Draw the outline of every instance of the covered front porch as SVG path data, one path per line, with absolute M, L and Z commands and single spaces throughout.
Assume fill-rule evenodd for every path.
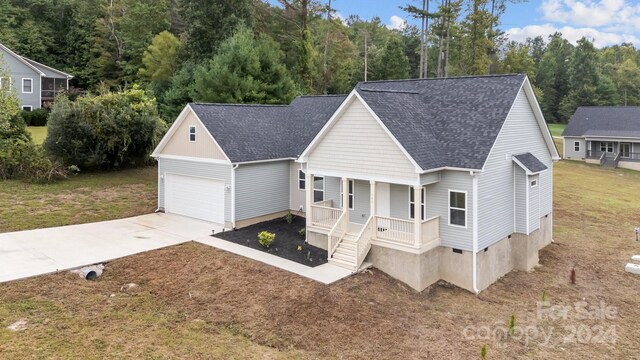
M 440 216 L 428 216 L 426 200 L 428 184 L 416 186 L 378 181 L 307 174 L 307 184 L 314 184 L 308 188 L 307 195 L 308 212 L 307 217 L 307 231 L 327 235 L 328 260 L 356 271 L 360 267 L 372 244 L 415 253 L 422 253 L 440 245 L 439 226 Z
M 595 138 L 587 138 L 586 143 L 587 149 L 585 158 L 597 161 L 603 166 L 615 167 L 621 162 L 640 162 L 640 142 L 634 142 L 617 139 Z

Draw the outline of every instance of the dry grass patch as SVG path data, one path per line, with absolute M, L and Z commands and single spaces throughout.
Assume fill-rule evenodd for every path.
M 29 184 L 16 180 L 0 181 L 0 207 L 2 211 L 0 218 L 0 232 L 5 232 L 108 220 L 150 213 L 157 207 L 157 167 L 147 167 L 147 168 L 97 173 L 80 174 L 63 181 L 50 184 Z
M 487 343 L 488 359 L 571 359 L 634 358 L 640 345 L 640 310 L 637 299 L 640 278 L 624 272 L 623 267 L 632 254 L 640 254 L 640 245 L 632 240 L 632 228 L 640 219 L 640 174 L 629 171 L 608 171 L 580 163 L 562 162 L 555 166 L 555 243 L 542 250 L 540 257 L 541 266 L 533 272 L 512 272 L 478 296 L 445 284 L 436 285 L 419 294 L 376 270 L 351 277 L 328 287 L 274 268 L 202 245 L 192 243 L 134 256 L 107 264 L 105 274 L 97 282 L 88 282 L 68 274 L 59 274 L 0 285 L 0 358 L 48 356 L 102 358 L 237 358 L 460 359 L 479 358 L 482 346 Z M 594 307 L 602 302 L 617 309 L 617 316 L 607 320 L 580 320 L 572 312 L 567 320 L 537 319 L 536 308 L 543 296 L 553 305 L 573 305 L 581 300 Z M 506 328 L 513 314 L 518 329 L 536 329 L 551 335 L 547 344 L 543 336 L 480 339 L 465 336 L 465 328 L 486 326 L 492 329 Z M 598 328 L 608 329 L 616 328 L 615 343 L 593 341 Z M 3 330 L 19 318 L 28 320 L 27 330 L 18 332 Z M 140 286 L 128 292 L 119 291 L 122 285 L 132 281 Z M 576 268 L 576 285 L 570 285 L 569 273 Z M 572 328 L 590 330 L 572 338 Z

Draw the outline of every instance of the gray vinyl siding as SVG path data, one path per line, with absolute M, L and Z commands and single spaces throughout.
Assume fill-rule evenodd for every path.
M 236 221 L 249 219 L 282 211 L 289 210 L 290 200 L 290 165 L 288 160 L 280 161 L 240 165 L 235 171 Z
M 439 172 L 434 172 L 420 175 L 420 183 L 423 185 L 431 184 L 440 181 L 441 177 L 441 172 L 437 171 Z
M 539 228 L 540 212 L 539 202 L 541 193 L 540 189 L 539 176 L 534 175 L 528 176 L 529 196 L 529 234 Z M 538 179 L 538 186 L 534 187 L 531 187 L 531 182 Z
M 514 232 L 525 234 L 527 234 L 527 219 L 526 215 L 527 205 L 526 192 L 527 180 L 527 176 L 524 170 L 519 166 L 514 163 L 513 166 L 515 174 L 514 177 L 515 184 L 513 188 L 515 196 L 515 201 L 513 206 L 515 206 L 515 216 L 514 220 L 515 228 Z
M 409 186 L 395 184 L 391 184 L 390 187 L 390 216 L 394 218 L 405 219 L 409 219 Z
M 519 222 L 515 219 L 514 206 L 514 167 L 511 155 L 530 152 L 549 168 L 542 173 L 539 180 L 540 194 L 540 207 L 538 213 L 538 217 L 548 214 L 552 211 L 552 163 L 551 154 L 544 140 L 543 135 L 524 91 L 521 89 L 488 158 L 483 171 L 478 180 L 479 201 L 478 216 L 478 236 L 479 248 L 485 248 L 497 242 L 511 234 L 514 230 L 514 221 Z
M 175 159 L 159 158 L 158 161 L 158 208 L 164 211 L 164 180 L 166 173 L 209 178 L 221 180 L 225 181 L 225 186 L 231 186 L 231 175 L 232 167 L 228 164 L 218 164 Z M 225 221 L 231 221 L 231 191 L 225 190 Z
M 332 200 L 332 207 L 336 208 L 340 208 L 340 183 L 341 179 L 337 177 L 331 177 L 327 176 L 325 179 L 325 189 L 324 200 Z
M 435 216 L 440 216 L 440 233 L 441 245 L 443 246 L 470 251 L 473 249 L 473 225 L 472 221 L 473 197 L 473 189 L 472 178 L 468 172 L 464 171 L 442 171 L 441 180 L 426 187 L 427 218 Z M 449 225 L 449 190 L 463 191 L 467 191 L 466 212 L 466 228 Z
M 34 110 L 41 107 L 40 99 L 41 89 L 41 78 L 39 73 L 2 49 L 0 49 L 0 58 L 7 65 L 9 74 L 12 79 L 13 88 L 16 90 L 17 96 L 21 103 L 21 105 L 32 105 Z M 22 93 L 22 79 L 27 78 L 32 79 L 32 93 Z
M 586 157 L 587 145 L 583 138 L 575 138 L 565 137 L 563 143 L 563 151 L 564 149 L 563 157 L 566 159 L 583 159 Z M 574 143 L 576 141 L 580 143 L 580 151 L 576 152 L 575 150 Z

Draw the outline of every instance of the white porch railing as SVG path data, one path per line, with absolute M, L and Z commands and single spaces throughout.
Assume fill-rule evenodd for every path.
M 320 227 L 329 228 L 333 228 L 342 214 L 342 209 L 338 209 L 326 206 L 319 205 L 313 204 L 315 205 L 311 205 L 311 225 Z
M 319 201 L 314 203 L 313 205 L 321 206 L 326 207 L 332 207 L 332 201 L 330 198 L 329 200 Z
M 416 246 L 415 231 L 415 225 L 414 221 L 380 216 L 376 216 L 376 226 L 377 224 L 376 235 L 377 239 L 410 246 Z
M 374 222 L 373 220 L 374 216 L 370 216 L 368 220 L 359 234 L 356 240 L 357 245 L 355 263 L 355 270 L 359 269 L 371 247 L 371 240 L 374 234 Z
M 339 217 L 335 224 L 332 228 L 328 235 L 328 257 L 331 258 L 334 253 L 340 242 L 343 238 L 347 231 L 348 227 L 347 212 L 343 212 Z

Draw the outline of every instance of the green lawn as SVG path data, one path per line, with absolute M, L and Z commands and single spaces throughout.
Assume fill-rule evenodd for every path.
M 27 184 L 18 180 L 0 181 L 0 232 L 14 231 L 81 223 L 114 219 L 149 213 L 157 208 L 157 167 L 97 173 L 81 173 L 66 180 L 50 184 Z
M 552 136 L 561 136 L 561 135 L 564 130 L 566 126 L 566 124 L 560 124 L 552 123 L 548 123 L 549 128 L 551 132 Z
M 41 144 L 45 141 L 47 134 L 47 126 L 37 127 L 31 126 L 27 128 L 29 129 L 28 130 L 31 134 L 35 143 L 37 144 Z

